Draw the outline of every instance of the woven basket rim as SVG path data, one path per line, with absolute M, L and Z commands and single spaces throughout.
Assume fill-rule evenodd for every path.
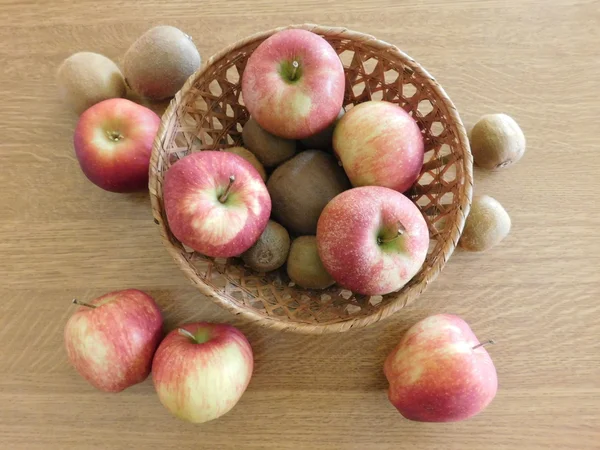
M 439 274 L 456 247 L 470 209 L 473 190 L 473 162 L 466 130 L 456 108 L 445 91 L 428 71 L 408 55 L 394 45 L 376 38 L 372 35 L 350 30 L 344 27 L 330 27 L 307 23 L 284 26 L 256 33 L 229 45 L 209 58 L 201 68 L 191 75 L 182 88 L 170 102 L 162 117 L 158 131 L 154 141 L 150 164 L 149 188 L 154 220 L 159 226 L 163 243 L 172 257 L 187 277 L 201 292 L 232 313 L 243 317 L 247 320 L 268 328 L 297 332 L 307 334 L 319 334 L 341 332 L 370 325 L 390 316 L 416 299 Z M 161 215 L 162 207 L 156 190 L 161 189 L 156 169 L 162 144 L 173 121 L 177 119 L 178 107 L 189 93 L 196 80 L 200 77 L 216 62 L 224 58 L 232 51 L 258 40 L 263 40 L 275 33 L 287 29 L 304 29 L 325 36 L 335 37 L 342 36 L 346 39 L 367 43 L 372 47 L 385 52 L 398 58 L 426 81 L 431 89 L 438 95 L 441 101 L 439 106 L 457 129 L 458 144 L 463 153 L 462 163 L 464 176 L 463 191 L 458 203 L 459 213 L 449 238 L 444 244 L 441 257 L 430 268 L 426 276 L 417 284 L 407 291 L 397 292 L 395 298 L 372 314 L 333 323 L 315 323 L 286 321 L 271 317 L 262 316 L 251 308 L 240 305 L 225 298 L 216 290 L 199 279 L 178 248 L 171 243 L 168 234 L 168 225 Z

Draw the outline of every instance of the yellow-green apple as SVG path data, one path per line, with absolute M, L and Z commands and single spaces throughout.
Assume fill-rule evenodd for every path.
M 152 375 L 157 394 L 162 404 L 173 414 L 179 418 L 195 423 L 202 423 L 218 418 L 232 409 L 242 396 L 250 381 L 253 369 L 253 356 L 252 349 L 247 339 L 238 329 L 226 324 L 192 323 L 180 327 L 170 332 L 160 345 L 155 354 L 152 367 Z
M 88 179 L 98 186 L 108 191 L 123 193 L 147 189 L 150 158 L 153 142 L 160 124 L 160 118 L 151 110 L 126 99 L 116 98 L 100 102 L 86 110 L 80 117 L 74 133 L 74 146 L 76 155 L 82 170 Z
M 467 323 L 459 317 L 447 314 L 441 314 L 428 317 L 411 327 L 385 361 L 384 372 L 389 384 L 389 400 L 405 418 L 416 421 L 435 422 L 447 422 L 464 420 L 477 414 L 487 407 L 496 395 L 498 384 L 496 370 L 492 360 L 483 345 L 494 341 L 480 343 Z
M 141 291 L 134 289 L 128 289 L 107 294 L 87 303 L 74 300 L 74 303 L 81 305 L 68 321 L 65 327 L 64 336 L 68 359 L 78 372 L 93 386 L 105 392 L 119 392 L 130 386 L 144 381 L 150 373 L 153 355 L 162 337 L 162 318 L 160 310 L 153 298 Z
M 348 190 L 334 197 L 326 206 L 320 216 L 317 227 L 317 239 L 319 254 L 326 270 L 339 284 L 357 293 L 368 295 L 380 295 L 389 293 L 400 289 L 419 271 L 424 261 L 428 250 L 429 240 L 428 227 L 419 209 L 404 195 L 392 189 L 375 186 L 367 186 Z
M 299 139 L 306 138 L 320 132 L 334 122 L 340 111 L 343 102 L 345 86 L 345 77 L 342 64 L 335 51 L 327 41 L 318 35 L 305 30 L 290 29 L 276 33 L 261 43 L 249 58 L 242 77 L 242 90 L 243 98 L 249 112 L 262 128 L 277 136 L 290 139 Z
M 217 151 L 204 151 L 191 154 L 178 161 L 167 171 L 164 182 L 164 204 L 170 228 L 173 233 L 182 243 L 203 254 L 213 257 L 227 257 L 236 256 L 248 250 L 258 239 L 267 225 L 271 210 L 271 200 L 265 184 L 257 170 L 245 159 L 233 153 Z
M 354 187 L 373 185 L 386 187 L 402 192 L 408 190 L 417 179 L 423 164 L 424 156 L 424 141 L 417 123 L 404 109 L 392 103 L 383 101 L 368 101 L 351 108 L 341 119 L 334 130 L 333 147 Z

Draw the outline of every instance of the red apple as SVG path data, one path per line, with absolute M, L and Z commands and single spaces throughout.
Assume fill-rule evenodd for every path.
M 155 355 L 152 368 L 153 381 L 160 401 L 170 412 L 179 418 L 195 423 L 207 422 L 223 415 L 232 409 L 239 400 L 249 384 L 253 369 L 253 356 L 252 349 L 246 338 L 237 328 L 224 324 L 194 323 L 182 326 L 168 334 L 159 347 Z
M 150 157 L 154 139 L 160 124 L 160 118 L 151 110 L 128 100 L 119 98 L 102 101 L 89 108 L 80 116 L 74 135 L 75 153 L 82 170 L 88 179 L 98 186 L 108 191 L 122 193 L 147 189 Z
M 258 239 L 267 225 L 271 210 L 271 200 L 265 184 L 256 169 L 245 159 L 233 153 L 214 151 L 203 151 L 186 156 L 177 162 L 167 171 L 164 182 L 164 204 L 170 228 L 174 235 L 184 244 L 205 255 L 213 257 L 227 257 L 239 255 L 251 247 Z
M 322 131 L 335 121 L 343 102 L 345 86 L 345 77 L 342 63 L 335 51 L 325 39 L 309 31 L 297 29 L 290 29 L 276 33 L 261 43 L 249 58 L 242 79 L 242 92 L 244 101 L 250 113 L 262 128 L 277 136 L 290 139 L 299 139 L 306 138 Z
M 82 306 L 72 315 L 65 326 L 64 337 L 68 358 L 77 371 L 90 383 L 95 387 L 105 392 L 119 392 L 146 379 L 150 372 L 153 355 L 162 336 L 162 318 L 160 310 L 152 297 L 138 290 L 128 289 L 107 294 L 88 303 L 73 301 Z
M 368 295 L 380 295 L 399 290 L 420 270 L 428 251 L 429 237 L 427 225 L 420 211 L 409 199 L 399 192 L 383 187 L 369 186 L 351 189 L 340 194 L 331 200 L 322 212 L 317 225 L 317 238 L 319 254 L 328 273 L 341 285 L 357 293 Z
M 407 191 L 418 178 L 424 161 L 424 141 L 418 125 L 412 117 L 400 107 L 390 102 L 378 101 L 368 101 L 351 108 L 341 119 L 335 129 L 333 137 L 333 147 L 354 187 L 373 185 L 386 187 L 402 192 Z
M 416 421 L 435 422 L 447 422 L 464 420 L 477 414 L 487 407 L 496 395 L 498 382 L 495 367 L 488 353 L 483 345 L 492 341 L 481 344 L 465 321 L 455 315 L 441 314 L 428 317 L 411 327 L 385 361 L 384 372 L 389 384 L 389 400 L 405 418 Z

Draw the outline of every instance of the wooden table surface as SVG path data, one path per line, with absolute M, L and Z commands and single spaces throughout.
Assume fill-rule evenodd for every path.
M 600 2 L 588 0 L 424 0 L 269 1 L 117 0 L 44 1 L 0 0 L 0 105 L 2 129 L 0 148 L 0 449 L 104 448 L 109 449 L 414 449 L 600 449 L 600 100 Z M 345 26 L 392 42 L 422 63 L 443 85 L 468 125 L 484 113 L 507 112 L 521 124 L 529 144 L 522 162 L 499 174 L 476 173 L 476 192 L 495 196 L 513 218 L 513 232 L 502 245 L 483 255 L 456 252 L 440 276 L 414 305 L 376 326 L 339 335 L 307 336 L 265 330 L 239 320 L 202 297 L 180 272 L 163 247 L 151 216 L 148 194 L 120 195 L 104 192 L 86 181 L 73 154 L 72 135 L 76 120 L 58 101 L 53 75 L 60 62 L 74 51 L 98 51 L 120 62 L 127 47 L 153 24 L 173 24 L 193 36 L 204 58 L 250 33 L 286 24 L 305 22 Z M 230 322 L 244 330 L 255 350 L 256 368 L 250 387 L 236 408 L 222 419 L 196 427 L 176 420 L 161 407 L 149 380 L 114 396 L 95 391 L 69 367 L 62 341 L 63 326 L 73 310 L 71 298 L 90 299 L 106 292 L 135 286 L 152 294 L 163 308 L 169 329 L 185 321 L 205 320 Z M 480 339 L 493 338 L 499 342 L 489 350 L 497 366 L 500 387 L 496 399 L 484 413 L 469 421 L 453 424 L 424 424 L 403 420 L 386 400 L 382 361 L 406 329 L 417 320 L 438 312 L 458 313 L 468 321 Z

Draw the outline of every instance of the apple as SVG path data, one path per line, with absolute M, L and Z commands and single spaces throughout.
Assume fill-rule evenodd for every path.
M 226 324 L 200 323 L 194 323 L 181 326 L 169 333 L 160 345 L 154 357 L 152 368 L 153 381 L 160 401 L 176 417 L 194 423 L 203 423 L 217 418 L 225 414 L 235 406 L 248 386 L 253 372 L 253 352 L 248 340 L 238 329 Z
M 144 381 L 150 373 L 153 355 L 162 337 L 162 318 L 160 310 L 153 298 L 141 291 L 132 289 L 109 293 L 88 303 L 72 300 L 81 307 L 68 319 L 64 332 L 64 338 L 69 361 L 80 374 L 96 388 L 106 392 L 119 392 L 130 386 Z
M 333 139 L 334 150 L 341 162 L 351 182 L 354 187 L 373 185 L 386 187 L 402 192 L 408 190 L 418 178 L 424 161 L 424 140 L 417 123 L 405 110 L 393 103 L 382 101 L 369 101 L 360 104 L 347 111 L 334 130 Z
M 344 287 L 358 293 L 366 295 L 382 295 L 401 289 L 420 269 L 427 254 L 429 242 L 428 228 L 424 218 L 419 209 L 404 195 L 392 189 L 375 186 L 367 186 L 348 190 L 334 197 L 326 206 L 321 214 L 317 226 L 317 242 L 320 257 L 325 268 L 335 281 Z
M 137 191 L 147 189 L 150 158 L 154 139 L 160 124 L 160 118 L 151 110 L 126 99 L 116 98 L 100 102 L 86 110 L 80 117 L 74 133 L 74 143 L 75 153 L 83 172 L 89 180 L 104 190 L 120 193 Z
M 428 317 L 411 327 L 385 361 L 384 372 L 389 384 L 389 400 L 405 418 L 416 421 L 433 422 L 448 422 L 464 420 L 477 414 L 487 407 L 496 395 L 498 383 L 495 366 L 487 351 L 483 346 L 491 341 L 480 343 L 467 323 L 459 317 L 447 314 L 441 314 Z
M 306 138 L 322 131 L 335 121 L 343 104 L 345 85 L 345 78 L 343 66 L 336 52 L 326 40 L 314 33 L 299 29 L 289 29 L 277 33 L 263 41 L 250 56 L 242 76 L 242 92 L 245 105 L 252 116 L 261 127 L 279 137 L 290 139 L 299 139 Z
M 249 249 L 258 239 L 267 225 L 271 210 L 271 200 L 265 184 L 257 170 L 245 159 L 233 153 L 217 151 L 203 151 L 188 155 L 171 166 L 165 175 L 163 195 L 165 208 L 169 225 L 172 232 L 182 243 L 205 255 L 213 257 L 224 257 L 237 256 Z

